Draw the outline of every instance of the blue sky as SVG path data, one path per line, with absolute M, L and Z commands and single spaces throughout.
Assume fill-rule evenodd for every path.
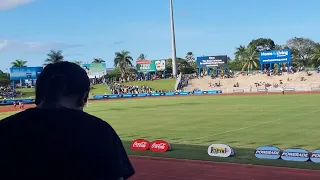
M 93 58 L 101 58 L 107 61 L 107 67 L 113 67 L 114 52 L 125 50 L 130 51 L 134 60 L 142 53 L 147 54 L 147 59 L 163 59 L 171 56 L 169 0 L 63 0 L 0 0 L 0 7 L 0 69 L 3 70 L 10 67 L 10 62 L 22 58 L 28 62 L 28 66 L 35 66 L 42 65 L 47 53 L 51 49 L 62 50 L 66 60 L 74 61 L 91 62 Z M 286 40 L 293 37 L 304 37 L 311 38 L 315 41 L 320 42 L 320 15 L 318 11 L 320 0 L 297 1 L 287 0 L 271 0 L 261 3 L 255 0 L 174 0 L 177 52 L 177 56 L 184 57 L 188 51 L 192 51 L 196 56 L 209 55 L 227 55 L 232 57 L 236 46 L 248 44 L 251 40 L 260 37 L 271 38 L 278 44 L 285 44 Z

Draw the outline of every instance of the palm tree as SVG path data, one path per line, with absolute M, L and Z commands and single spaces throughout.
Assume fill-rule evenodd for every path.
M 94 58 L 92 63 L 102 63 L 106 61 L 100 58 Z
M 320 45 L 316 46 L 318 47 L 315 47 L 311 56 L 312 62 L 316 65 L 320 65 Z
M 13 68 L 19 68 L 26 67 L 26 63 L 28 62 L 21 59 L 20 60 L 18 59 L 16 60 L 11 63 Z M 20 78 L 20 86 L 22 86 L 22 81 Z
M 244 51 L 243 51 L 240 57 L 240 62 L 241 60 L 243 64 L 242 66 L 242 70 L 247 70 L 249 73 L 249 71 L 254 69 L 258 67 L 258 61 L 259 63 L 258 54 L 255 48 L 253 47 L 248 47 L 244 49 L 246 50 Z
M 185 60 L 186 58 L 187 62 L 189 62 L 190 63 L 195 61 L 195 60 L 193 52 L 188 52 L 186 55 Z
M 121 73 L 121 78 L 124 79 L 125 77 L 126 71 L 132 67 L 133 65 L 132 63 L 133 59 L 129 54 L 131 53 L 128 51 L 122 51 L 120 52 L 116 52 L 115 55 L 114 62 L 114 66 L 119 68 Z
M 241 59 L 241 58 L 245 52 L 246 50 L 246 46 L 242 45 L 241 45 L 237 48 L 236 49 L 235 56 L 235 60 L 237 60 Z
M 61 50 L 55 51 L 56 50 L 52 50 L 47 54 L 48 58 L 45 60 L 45 64 L 44 65 L 56 63 L 64 61 L 64 55 L 63 57 L 62 52 Z
M 26 63 L 28 62 L 21 59 L 16 59 L 18 60 L 13 61 L 11 64 L 13 68 L 17 68 L 26 67 Z
M 143 54 L 140 54 L 137 60 L 139 61 L 140 60 L 146 60 L 147 55 L 146 55 L 142 53 Z

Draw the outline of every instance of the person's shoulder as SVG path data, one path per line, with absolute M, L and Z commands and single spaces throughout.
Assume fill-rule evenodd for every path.
M 0 131 L 5 130 L 3 129 L 8 129 L 9 127 L 14 126 L 18 124 L 24 123 L 26 122 L 34 116 L 34 110 L 33 108 L 31 109 L 27 109 L 5 118 L 0 121 Z
M 92 115 L 86 112 L 82 111 L 77 111 L 73 110 L 73 112 L 77 117 L 78 120 L 81 120 L 85 124 L 90 124 L 91 128 L 93 125 L 96 129 L 112 131 L 113 132 L 114 130 L 109 123 L 108 123 L 104 120 L 98 117 Z

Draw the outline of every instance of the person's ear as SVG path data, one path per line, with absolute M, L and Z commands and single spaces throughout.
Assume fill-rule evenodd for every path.
M 78 104 L 80 107 L 84 107 L 88 100 L 89 95 L 89 91 L 85 92 L 87 93 L 83 93 L 85 94 L 81 97 L 80 96 Z

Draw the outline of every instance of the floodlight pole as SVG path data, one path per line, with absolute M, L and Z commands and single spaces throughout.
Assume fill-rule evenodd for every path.
M 174 22 L 173 7 L 173 3 L 172 1 L 174 0 L 170 0 L 170 10 L 171 26 L 171 34 L 172 50 L 172 74 L 175 78 L 177 75 L 176 58 L 176 50 L 175 35 Z

